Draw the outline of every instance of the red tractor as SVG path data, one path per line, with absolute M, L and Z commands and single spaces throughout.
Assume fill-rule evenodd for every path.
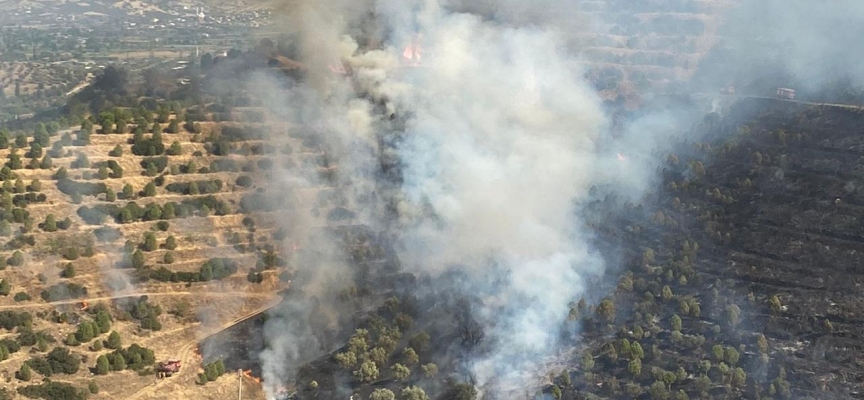
M 157 367 L 157 374 L 159 378 L 169 377 L 176 373 L 180 370 L 181 366 L 181 361 L 178 359 L 170 359 L 166 361 L 161 363 Z

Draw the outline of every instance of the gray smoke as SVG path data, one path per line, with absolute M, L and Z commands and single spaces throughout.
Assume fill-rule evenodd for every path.
M 853 85 L 859 90 L 864 84 L 864 74 L 860 67 L 864 59 L 864 52 L 857 51 L 855 45 L 864 32 L 864 3 L 853 0 L 839 0 L 815 4 L 811 2 L 797 1 L 766 0 L 762 1 L 748 0 L 730 10 L 720 31 L 722 38 L 713 54 L 703 61 L 696 79 L 697 83 L 714 87 L 729 84 L 769 89 L 778 85 L 794 86 L 802 90 L 816 92 L 827 89 L 846 89 Z M 848 87 L 838 87 L 839 82 Z
M 291 210 L 279 224 L 290 232 L 283 247 L 297 271 L 291 285 L 302 289 L 302 298 L 293 298 L 270 311 L 264 329 L 266 349 L 258 356 L 262 364 L 262 376 L 268 398 L 274 398 L 282 386 L 295 376 L 300 366 L 333 349 L 333 343 L 322 336 L 322 332 L 339 329 L 343 318 L 353 312 L 338 301 L 339 294 L 353 284 L 354 273 L 344 260 L 346 255 L 341 248 L 322 232 L 327 223 L 328 210 L 335 206 L 358 209 L 354 203 L 362 198 L 361 193 L 372 193 L 369 169 L 374 165 L 371 140 L 373 119 L 366 103 L 353 98 L 348 85 L 313 79 L 301 85 L 286 82 L 266 74 L 255 74 L 246 82 L 258 99 L 269 108 L 268 122 L 286 127 L 287 132 L 276 131 L 273 139 L 281 146 L 287 142 L 294 151 L 276 166 L 268 191 L 276 195 L 269 200 Z M 300 164 L 317 157 L 326 157 L 340 172 L 333 182 L 317 174 L 310 174 Z M 328 191 L 338 187 L 338 197 L 314 215 L 310 207 L 322 192 Z M 303 138 L 316 138 L 322 141 L 310 149 L 302 145 Z M 373 210 L 358 214 L 358 222 L 366 221 Z M 300 134 L 301 139 L 290 139 L 293 134 Z
M 401 161 L 403 182 L 396 196 L 398 234 L 402 242 L 400 257 L 410 272 L 435 275 L 460 264 L 477 288 L 491 285 L 490 267 L 508 270 L 506 284 L 483 301 L 478 312 L 484 321 L 497 321 L 486 328 L 493 347 L 469 366 L 481 386 L 496 377 L 518 388 L 528 377 L 520 373 L 554 352 L 558 328 L 568 312 L 568 304 L 585 293 L 585 275 L 602 273 L 604 263 L 591 249 L 576 216 L 575 203 L 586 197 L 591 186 L 604 178 L 614 179 L 608 168 L 630 169 L 613 154 L 599 154 L 596 145 L 607 124 L 600 100 L 585 80 L 579 59 L 565 51 L 568 19 L 553 9 L 525 14 L 519 2 L 503 2 L 485 10 L 471 10 L 486 4 L 459 5 L 433 1 L 367 4 L 331 2 L 288 2 L 285 8 L 310 67 L 310 80 L 274 103 L 306 114 L 303 123 L 318 125 L 339 164 L 340 178 L 354 200 L 373 196 L 377 152 L 389 152 Z M 271 349 L 263 354 L 265 382 L 271 395 L 300 358 L 297 348 L 308 348 L 309 332 L 299 327 L 281 326 L 266 331 Z M 374 139 L 382 120 L 391 111 L 408 120 L 396 146 L 378 149 Z M 373 10 L 378 14 L 377 31 L 386 37 L 382 50 L 362 51 L 351 32 L 370 32 L 362 17 Z M 342 57 L 353 69 L 355 87 L 328 75 L 326 66 Z M 399 68 L 404 47 L 420 37 L 421 67 Z M 383 216 L 371 203 L 361 222 L 383 227 Z M 386 104 L 384 113 L 353 97 L 354 89 Z M 562 2 L 551 2 L 555 7 L 571 9 Z
M 301 40 L 300 52 L 309 67 L 309 81 L 273 97 L 273 105 L 298 112 L 290 120 L 318 127 L 339 165 L 339 185 L 348 188 L 348 202 L 362 206 L 361 223 L 396 230 L 401 241 L 400 257 L 408 271 L 435 276 L 458 265 L 473 282 L 465 287 L 491 287 L 493 270 L 507 269 L 506 282 L 481 301 L 479 312 L 493 348 L 474 359 L 470 367 L 480 387 L 495 378 L 515 388 L 525 384 L 534 366 L 555 353 L 560 324 L 567 315 L 568 303 L 586 295 L 585 278 L 604 273 L 603 259 L 592 251 L 589 233 L 580 225 L 579 204 L 596 184 L 610 184 L 614 190 L 636 200 L 657 181 L 656 169 L 674 133 L 687 130 L 693 121 L 672 110 L 646 115 L 627 125 L 622 137 L 610 145 L 607 135 L 610 122 L 593 87 L 585 79 L 585 63 L 574 50 L 574 38 L 603 24 L 599 16 L 582 14 L 571 2 L 548 0 L 541 6 L 518 1 L 478 2 L 435 0 L 399 2 L 284 1 L 285 29 Z M 806 81 L 815 70 L 855 76 L 858 70 L 850 68 L 862 55 L 833 51 L 836 37 L 829 28 L 837 24 L 852 29 L 848 21 L 861 21 L 862 6 L 856 3 L 843 13 L 834 3 L 813 14 L 813 6 L 779 1 L 752 1 L 733 11 L 726 30 L 756 25 L 747 19 L 759 17 L 773 22 L 751 31 L 734 32 L 722 45 L 734 50 L 731 64 L 754 65 L 745 59 L 762 53 L 772 43 L 786 43 L 773 60 Z M 301 325 L 266 330 L 272 348 L 263 356 L 265 385 L 270 396 L 306 356 L 296 351 L 318 341 Z M 398 222 L 385 221 L 379 204 L 368 200 L 378 194 L 374 175 L 381 155 L 400 159 L 403 180 L 395 196 Z M 742 72 L 709 57 L 696 74 L 702 84 L 715 90 Z M 379 132 L 392 112 L 406 121 L 395 145 L 379 147 Z M 404 47 L 419 40 L 422 55 L 419 68 L 400 67 Z M 343 58 L 353 71 L 352 82 L 333 78 L 327 67 Z M 381 49 L 365 50 L 364 42 L 379 42 Z M 268 83 L 260 86 L 264 94 L 278 90 Z M 369 98 L 384 104 L 383 111 L 370 106 Z M 801 23 L 811 13 L 819 23 Z
M 398 150 L 406 168 L 400 214 L 406 219 L 403 233 L 407 248 L 402 256 L 407 265 L 425 273 L 441 271 L 456 264 L 462 265 L 476 282 L 490 284 L 487 259 L 509 270 L 507 285 L 492 298 L 485 299 L 480 314 L 497 323 L 486 334 L 501 345 L 476 361 L 472 368 L 480 386 L 497 376 L 519 388 L 519 376 L 501 377 L 531 370 L 522 364 L 534 362 L 554 349 L 556 328 L 568 310 L 567 304 L 584 293 L 583 274 L 603 270 L 602 262 L 590 250 L 573 217 L 573 203 L 586 195 L 594 180 L 596 139 L 606 123 L 597 97 L 584 81 L 575 60 L 560 50 L 561 37 L 538 26 L 521 28 L 485 21 L 475 15 L 425 9 L 424 36 L 429 55 L 404 91 L 393 96 L 394 101 L 416 113 Z M 420 212 L 428 205 L 434 210 L 436 221 L 424 220 Z

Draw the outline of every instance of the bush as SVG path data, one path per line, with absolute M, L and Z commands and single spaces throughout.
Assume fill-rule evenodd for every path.
M 268 132 L 264 129 L 251 125 L 246 126 L 224 125 L 220 133 L 220 138 L 229 141 L 235 142 L 253 140 L 265 140 Z
M 166 154 L 174 156 L 177 156 L 182 155 L 182 147 L 180 143 L 176 141 L 174 141 L 171 145 Z
M 89 158 L 86 153 L 79 153 L 76 159 L 69 165 L 73 169 L 85 169 L 90 167 Z
M 144 236 L 144 242 L 142 245 L 142 250 L 149 252 L 157 249 L 157 240 L 155 236 L 152 232 L 147 232 Z
M 188 182 L 189 183 L 181 182 L 168 184 L 165 188 L 168 191 L 174 193 L 178 193 L 190 195 L 207 194 L 217 193 L 222 189 L 223 183 L 221 180 L 215 179 L 217 180 L 207 180 Z
M 111 366 L 107 356 L 103 354 L 98 357 L 96 363 L 95 369 L 97 375 L 106 375 L 111 370 Z
M 134 141 L 131 150 L 134 155 L 143 156 L 154 156 L 163 154 L 165 150 L 165 147 L 161 140 L 162 139 L 157 140 L 153 138 L 147 139 L 142 138 Z
M 146 296 L 143 296 L 134 303 L 130 305 L 127 309 L 131 316 L 133 318 L 139 321 L 142 329 L 159 330 L 161 329 L 161 324 L 158 320 L 158 316 L 162 314 L 162 309 L 157 305 L 153 305 L 148 302 Z
M 145 265 L 145 258 L 143 252 L 140 251 L 142 250 L 135 250 L 135 251 L 131 256 L 131 266 L 136 269 L 140 269 L 144 267 Z
M 38 385 L 32 385 L 18 388 L 17 392 L 23 396 L 31 398 L 38 398 L 54 400 L 85 400 L 87 396 L 85 392 L 76 388 L 70 384 L 51 381 L 47 381 Z M 29 374 L 27 379 L 18 378 L 22 380 L 29 380 Z M 23 372 L 19 370 L 19 375 Z
M 108 174 L 108 177 L 113 178 L 123 178 L 123 168 L 114 160 L 109 160 L 105 162 L 99 163 L 99 168 L 105 167 L 111 170 L 110 174 Z
M 94 230 L 94 234 L 97 240 L 101 242 L 109 243 L 118 240 L 122 237 L 122 233 L 118 229 L 110 227 L 101 227 Z
M 110 353 L 107 357 L 109 361 L 110 365 L 110 369 L 113 371 L 121 371 L 127 369 L 128 366 L 125 358 L 120 353 L 114 352 L 116 353 Z
M 42 229 L 47 232 L 55 232 L 57 229 L 57 225 L 55 216 L 53 214 L 49 214 L 46 218 L 44 223 Z
M 54 175 L 53 178 L 56 180 L 63 180 L 67 179 L 68 175 L 68 172 L 65 167 L 61 167 Z
M 204 384 L 208 382 L 216 380 L 217 378 L 225 373 L 225 368 L 224 364 L 222 360 L 217 360 L 217 361 L 204 365 L 204 373 L 199 374 L 198 384 Z
M 244 175 L 239 177 L 235 180 L 236 185 L 246 188 L 251 187 L 253 183 L 252 178 L 248 176 Z
M 262 283 L 263 281 L 263 276 L 264 275 L 259 272 L 251 269 L 247 275 L 247 280 L 251 283 Z
M 11 257 L 7 260 L 7 264 L 11 266 L 19 266 L 23 265 L 24 261 L 23 253 L 20 251 L 15 251 Z
M 214 172 L 239 172 L 240 168 L 235 160 L 229 159 L 218 159 L 211 162 L 209 169 Z
M 19 343 L 14 340 L 7 338 L 8 339 L 4 339 L 0 340 L 0 348 L 5 349 L 7 350 L 9 354 L 14 353 L 19 351 L 21 347 Z
M 176 249 L 177 246 L 175 237 L 172 235 L 167 238 L 164 245 L 164 248 L 168 250 L 172 250 Z
M 92 207 L 82 206 L 77 210 L 77 214 L 83 219 L 86 224 L 93 225 L 102 225 L 108 215 L 118 215 L 121 209 L 115 205 L 97 205 Z
M 153 168 L 155 168 L 155 172 L 153 176 L 164 171 L 167 166 L 169 161 L 168 157 L 161 156 L 159 157 L 147 157 L 143 159 L 140 163 L 142 168 L 147 169 L 152 165 Z
M 19 313 L 12 311 L 0 311 L 0 327 L 6 330 L 11 330 L 17 328 L 24 328 L 29 327 L 32 323 L 32 315 L 26 312 Z M 0 344 L 5 345 L 13 352 L 16 352 L 4 342 L 0 340 Z
M 93 196 L 106 192 L 107 186 L 103 183 L 76 182 L 70 179 L 59 179 L 57 182 L 57 188 L 65 194 L 70 196 L 75 194 L 87 196 Z
M 13 299 L 17 302 L 28 301 L 32 300 L 32 298 L 28 293 L 24 292 L 19 292 L 14 295 Z
M 158 268 L 158 269 L 150 271 L 147 277 L 151 279 L 163 282 L 186 282 L 188 283 L 201 281 L 201 276 L 200 272 L 175 272 L 163 267 Z
M 108 154 L 109 156 L 114 157 L 121 157 L 123 154 L 123 150 L 121 146 L 120 145 L 116 145 Z
M 84 247 L 84 251 L 81 255 L 88 258 L 92 257 L 95 255 L 95 251 L 93 245 L 89 243 Z
M 107 340 L 105 346 L 110 349 L 120 349 L 122 346 L 122 340 L 120 336 L 116 331 L 112 331 L 109 335 Z
M 236 262 L 230 259 L 224 258 L 213 258 L 209 260 L 202 266 L 200 271 L 202 280 L 206 281 L 211 280 L 220 280 L 237 272 L 238 267 Z
M 42 291 L 40 296 L 44 301 L 49 302 L 59 301 L 73 299 L 82 297 L 86 295 L 87 291 L 86 287 L 73 283 L 62 283 L 53 285 Z
M 60 221 L 59 221 L 57 225 L 59 229 L 64 230 L 66 230 L 70 228 L 72 223 L 71 218 L 67 217 Z
M 63 253 L 63 257 L 68 260 L 77 260 L 80 256 L 80 254 L 78 248 L 73 246 L 66 249 Z
M 256 212 L 267 212 L 276 210 L 276 203 L 286 207 L 290 205 L 292 199 L 282 199 L 282 201 L 278 201 L 274 198 L 269 198 L 263 194 L 259 193 L 253 193 L 242 196 L 240 203 L 240 208 L 243 214 L 250 214 Z
M 260 170 L 266 171 L 271 169 L 273 165 L 273 161 L 269 159 L 265 158 L 258 161 L 257 165 Z
M 32 373 L 29 365 L 25 362 L 21 367 L 16 373 L 16 378 L 22 381 L 30 381 Z M 22 388 L 18 391 L 26 395 L 26 394 L 20 391 L 27 388 Z
M 72 354 L 70 352 L 68 348 L 62 347 L 56 347 L 47 355 L 47 359 L 53 372 L 57 373 L 74 374 L 78 372 L 80 365 L 80 359 Z
M 151 221 L 158 220 L 162 218 L 162 209 L 159 205 L 154 203 L 150 203 L 144 210 L 143 216 L 143 220 L 147 221 Z
M 82 343 L 88 343 L 95 337 L 100 333 L 98 327 L 95 323 L 88 321 L 82 321 L 78 326 L 78 328 L 75 334 L 75 338 Z
M 199 210 L 203 214 L 209 214 L 211 209 L 216 209 L 218 214 L 219 210 L 226 211 L 227 204 L 211 195 L 204 197 L 191 198 L 183 200 L 179 206 L 177 212 L 182 217 L 190 216 L 195 210 Z
M 43 203 L 47 200 L 47 196 L 43 193 L 39 193 L 29 192 L 31 193 L 16 194 L 12 199 L 13 206 L 22 208 L 26 207 L 30 204 L 37 203 Z
M 71 263 L 67 263 L 64 267 L 64 268 L 60 275 L 63 278 L 73 278 L 76 274 L 75 268 L 74 267 Z
M 156 195 L 156 188 L 155 184 L 151 180 L 144 188 L 142 194 L 145 197 L 152 197 Z

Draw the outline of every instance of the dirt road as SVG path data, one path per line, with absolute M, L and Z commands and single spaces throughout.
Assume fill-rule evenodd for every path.
M 49 307 L 81 303 L 83 302 L 92 303 L 128 298 L 134 298 L 144 296 L 152 297 L 175 296 L 182 296 L 193 295 L 205 297 L 244 297 L 267 298 L 271 297 L 272 295 L 264 293 L 236 292 L 185 292 L 132 293 L 112 296 L 89 298 L 83 298 L 59 301 L 47 303 L 33 303 L 6 305 L 0 306 L 0 310 L 36 308 Z
M 172 377 L 158 380 L 151 385 L 140 390 L 127 399 L 131 400 L 159 398 L 159 390 L 165 386 L 172 383 L 179 384 L 183 382 L 191 382 L 198 369 L 201 360 L 196 351 L 199 343 L 209 337 L 257 315 L 276 305 L 282 300 L 282 296 L 272 296 L 271 300 L 259 307 L 217 327 L 205 328 L 193 340 L 186 343 L 178 350 L 178 356 L 183 366 L 179 372 Z

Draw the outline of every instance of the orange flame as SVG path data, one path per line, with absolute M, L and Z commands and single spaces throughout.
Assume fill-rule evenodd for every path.
M 404 49 L 402 53 L 403 61 L 407 64 L 411 66 L 419 66 L 421 61 L 422 49 L 420 45 L 420 35 L 417 35 Z
M 242 375 L 260 384 L 261 383 L 261 379 L 260 378 L 253 375 L 251 370 L 244 370 Z
M 346 75 L 347 74 L 347 70 L 345 68 L 342 64 L 328 64 L 328 68 L 331 72 L 342 75 Z
M 81 311 L 83 311 L 87 310 L 89 306 L 88 302 L 84 301 L 85 302 L 80 303 Z

